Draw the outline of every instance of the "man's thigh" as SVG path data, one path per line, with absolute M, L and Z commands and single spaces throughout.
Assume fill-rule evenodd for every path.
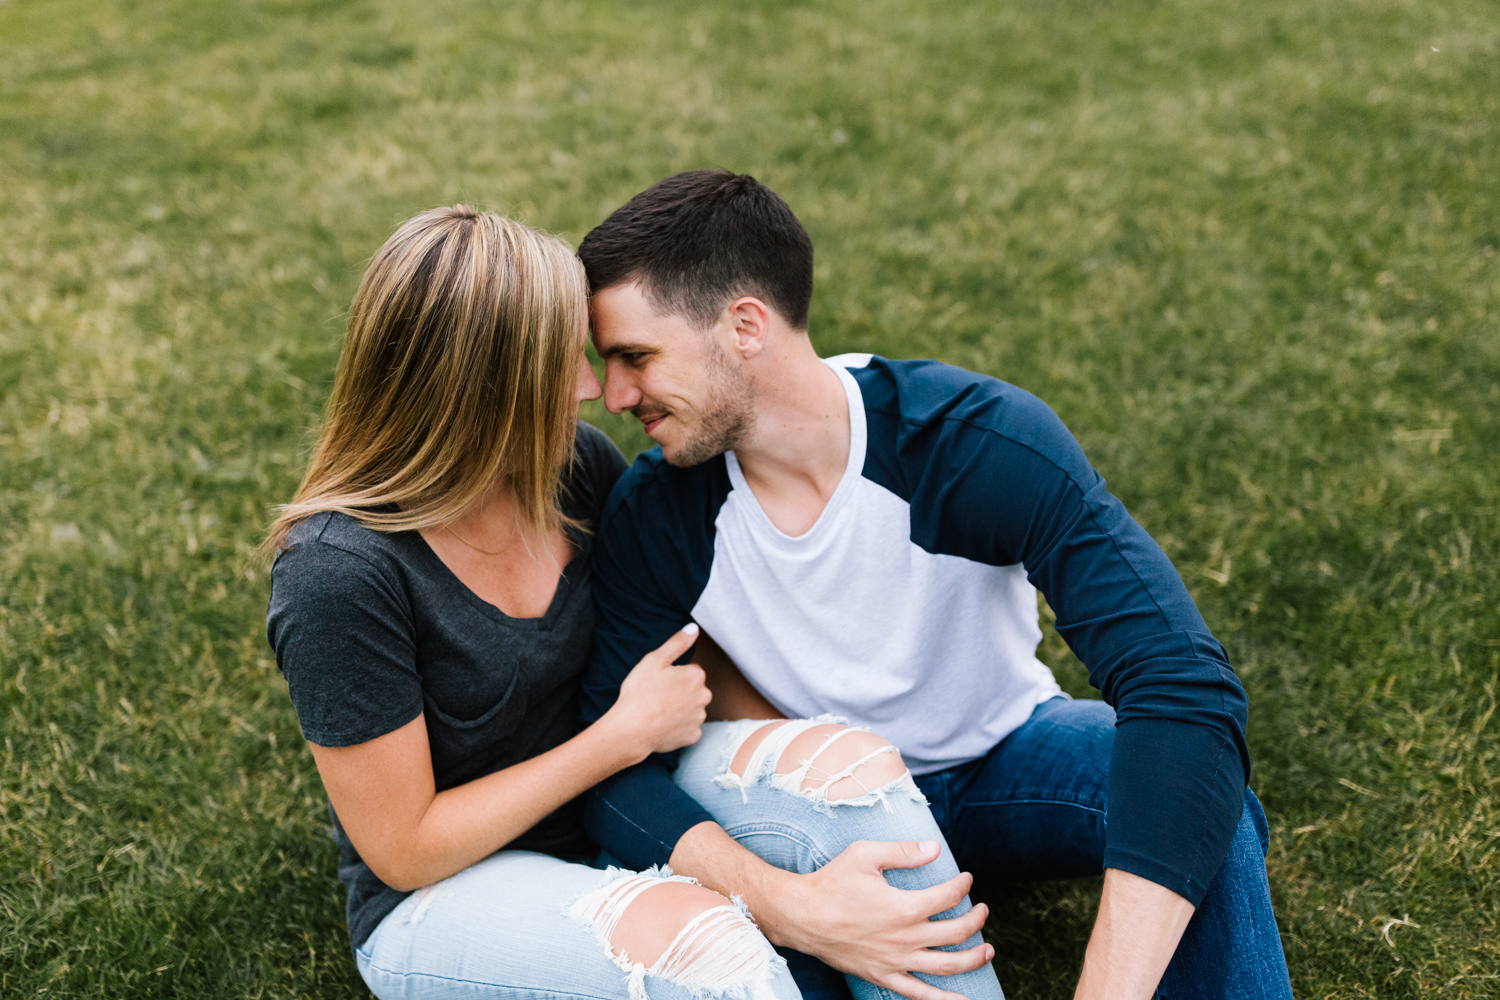
M 983 759 L 938 779 L 935 788 L 919 778 L 928 794 L 947 808 L 938 808 L 947 838 L 959 865 L 982 881 L 997 883 L 1067 879 L 1102 874 L 1103 866 L 1109 763 L 1114 736 L 1115 712 L 1103 702 L 1057 698 L 1038 706 L 1030 718 Z
M 818 870 L 857 840 L 893 841 L 942 839 L 939 828 L 897 754 L 881 755 L 878 763 L 896 763 L 895 771 L 853 785 L 836 798 L 805 790 L 845 771 L 843 764 L 853 763 L 848 752 L 835 764 L 828 761 L 850 744 L 829 743 L 827 730 L 844 730 L 842 725 L 826 724 L 810 729 L 808 743 L 770 744 L 770 739 L 787 733 L 773 733 L 756 744 L 769 752 L 746 759 L 738 752 L 767 722 L 706 723 L 700 742 L 682 752 L 674 781 L 710 812 L 716 822 L 739 843 L 775 867 L 803 874 Z M 925 888 L 957 875 L 958 869 L 946 854 L 920 869 L 893 869 L 886 874 L 892 884 L 904 889 Z M 810 761 L 806 777 L 785 787 L 772 775 Z M 791 720 L 784 725 L 806 728 L 821 720 Z M 965 904 L 953 917 L 969 909 Z M 873 741 L 889 747 L 882 738 Z

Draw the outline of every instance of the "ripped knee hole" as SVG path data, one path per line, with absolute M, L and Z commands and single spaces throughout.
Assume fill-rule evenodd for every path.
M 819 720 L 784 720 L 767 723 L 750 731 L 733 753 L 725 772 L 718 780 L 720 786 L 745 788 L 766 776 L 769 758 L 775 757 L 772 782 L 776 788 L 792 789 L 825 802 L 838 803 L 863 798 L 910 775 L 897 749 L 886 740 L 867 731 L 834 722 Z
M 742 997 L 748 1000 L 770 1000 L 773 994 L 767 981 L 780 962 L 737 899 L 732 901 L 684 877 L 653 869 L 639 875 L 612 871 L 613 880 L 574 902 L 568 909 L 569 915 L 591 924 L 611 960 L 627 973 L 631 1000 L 647 1000 L 644 976 L 659 976 L 697 993 Z

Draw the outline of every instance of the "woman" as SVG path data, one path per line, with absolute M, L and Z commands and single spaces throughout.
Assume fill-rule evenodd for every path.
M 695 641 L 690 625 L 634 668 L 611 711 L 575 737 L 578 680 L 593 642 L 589 529 L 625 462 L 603 434 L 576 421 L 576 404 L 602 391 L 585 358 L 586 288 L 581 266 L 563 243 L 509 220 L 460 206 L 425 212 L 402 225 L 374 258 L 357 292 L 325 421 L 304 482 L 268 532 L 267 547 L 277 553 L 267 631 L 331 803 L 352 944 L 361 975 L 379 998 L 543 994 L 642 1000 L 712 995 L 796 998 L 796 987 L 767 942 L 736 906 L 714 892 L 668 873 L 602 873 L 586 865 L 597 851 L 584 836 L 574 799 L 588 787 L 650 755 L 696 742 L 709 698 L 701 668 L 671 666 Z

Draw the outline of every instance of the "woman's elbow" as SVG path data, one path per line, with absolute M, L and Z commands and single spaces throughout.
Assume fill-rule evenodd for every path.
M 441 863 L 426 850 L 416 835 L 376 838 L 352 836 L 351 839 L 363 862 L 384 885 L 401 892 L 411 892 L 441 880 L 446 874 L 441 872 Z
M 363 857 L 364 862 L 383 884 L 399 892 L 411 892 L 441 880 L 441 877 L 433 877 L 430 867 L 412 863 L 410 855 L 403 857 L 398 856 L 386 857 Z M 401 855 L 406 852 L 392 852 L 396 855 Z

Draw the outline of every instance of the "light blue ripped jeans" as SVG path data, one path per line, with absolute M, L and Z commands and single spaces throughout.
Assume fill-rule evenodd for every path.
M 842 719 L 826 716 L 813 720 L 796 720 L 770 733 L 754 753 L 742 779 L 728 767 L 742 743 L 766 721 L 708 722 L 698 743 L 682 751 L 675 779 L 736 841 L 775 867 L 802 874 L 818 870 L 856 841 L 936 841 L 942 845 L 939 859 L 919 868 L 887 870 L 886 880 L 898 889 L 917 890 L 940 884 L 959 874 L 959 868 L 922 795 L 909 775 L 853 798 L 830 802 L 819 794 L 799 791 L 808 767 L 783 775 L 775 775 L 780 755 L 792 735 L 816 723 L 842 723 Z M 924 981 L 974 1000 L 1002 1000 L 1002 991 L 992 967 L 988 963 L 971 972 L 943 978 L 917 973 Z M 845 977 L 856 1000 L 898 1000 L 897 994 L 852 976 Z M 820 774 L 828 787 L 853 772 L 861 760 L 833 774 Z M 966 896 L 958 906 L 932 919 L 949 919 L 967 913 L 972 906 Z M 982 943 L 977 933 L 966 942 L 944 950 L 963 950 Z M 818 756 L 826 744 L 810 757 L 815 775 Z
M 450 878 L 411 894 L 386 916 L 354 954 L 361 977 L 380 1000 L 447 1000 L 458 997 L 492 1000 L 541 1000 L 545 998 L 586 998 L 590 1000 L 801 1000 L 795 982 L 767 941 L 728 900 L 686 925 L 650 970 L 610 952 L 606 944 L 612 927 L 638 893 L 673 876 L 665 872 L 607 872 L 534 852 L 502 850 Z

